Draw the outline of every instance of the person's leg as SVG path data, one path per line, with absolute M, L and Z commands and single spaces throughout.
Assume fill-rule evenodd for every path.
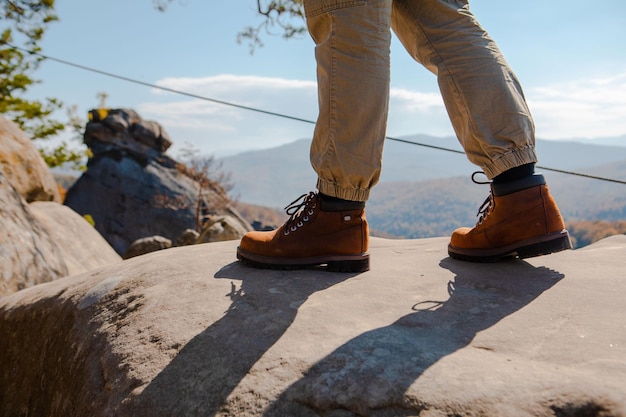
M 348 200 L 364 201 L 368 199 L 370 190 L 378 181 L 381 169 L 383 147 L 388 111 L 390 67 L 389 69 L 391 35 L 390 28 L 391 0 L 352 0 L 305 0 L 304 4 L 309 32 L 316 44 L 315 53 L 317 65 L 319 112 L 310 153 L 311 164 L 318 175 L 317 188 L 322 194 Z
M 469 10 L 468 1 L 420 0 L 393 0 L 392 27 L 411 56 L 435 74 L 453 127 L 470 161 L 482 168 L 490 180 L 506 170 L 524 164 L 536 162 L 534 127 L 520 84 L 495 43 L 477 22 Z
M 536 160 L 534 125 L 519 82 L 495 43 L 471 14 L 467 0 L 393 0 L 392 27 L 411 56 L 435 74 L 453 127 L 470 161 L 482 168 L 486 176 L 493 181 L 489 207 L 481 213 L 479 223 L 473 228 L 460 228 L 453 233 L 449 247 L 450 256 L 464 260 L 492 261 L 511 256 L 527 257 L 553 252 L 571 247 L 560 213 L 548 191 L 544 177 L 533 173 Z
M 360 272 L 369 269 L 369 231 L 364 211 L 365 202 L 371 189 L 379 180 L 388 109 L 389 83 L 389 64 L 391 0 L 304 0 L 309 31 L 316 44 L 316 54 L 319 95 L 319 114 L 310 153 L 311 163 L 318 176 L 318 193 L 311 193 L 294 202 L 288 209 L 291 218 L 277 230 L 269 232 L 249 232 L 243 237 L 237 252 L 238 259 L 251 266 L 266 268 L 295 268 L 326 264 L 330 270 Z

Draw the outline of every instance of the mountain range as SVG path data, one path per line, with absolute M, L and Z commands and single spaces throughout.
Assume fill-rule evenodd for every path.
M 399 139 L 419 144 L 414 145 L 392 140 L 386 142 L 380 183 L 373 190 L 368 205 L 367 215 L 372 229 L 387 235 L 408 238 L 418 238 L 448 235 L 460 225 L 472 226 L 476 221 L 476 212 L 489 193 L 489 186 L 472 184 L 471 173 L 478 170 L 463 154 L 430 148 L 434 146 L 458 151 L 462 149 L 454 137 L 435 137 L 423 135 L 414 135 Z M 550 171 L 556 169 L 626 181 L 626 147 L 567 141 L 537 140 L 540 171 L 544 173 L 566 221 L 606 220 L 615 221 L 626 219 L 626 185 Z M 273 208 L 283 207 L 300 195 L 314 189 L 316 176 L 308 163 L 310 140 L 302 139 L 276 148 L 241 153 L 221 159 L 222 169 L 230 174 L 234 187 L 230 194 L 238 201 Z

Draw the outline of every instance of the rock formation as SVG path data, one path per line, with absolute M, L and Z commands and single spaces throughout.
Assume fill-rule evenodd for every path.
M 626 235 L 610 237 L 585 248 L 522 261 L 512 260 L 495 264 L 475 264 L 452 260 L 446 254 L 448 239 L 399 240 L 371 239 L 372 270 L 362 274 L 328 273 L 317 268 L 300 271 L 275 271 L 246 268 L 235 260 L 236 241 L 202 244 L 159 251 L 83 274 L 43 284 L 0 299 L 0 416 L 178 417 L 182 416 L 425 417 L 457 416 L 556 417 L 626 417 L 626 333 L 624 329 L 626 282 L 623 278 Z
M 222 216 L 208 216 L 196 243 L 205 243 L 230 240 L 238 240 L 247 232 L 246 228 L 242 227 L 242 223 L 237 219 L 230 216 L 220 215 Z
M 172 247 L 172 241 L 161 236 L 152 236 L 139 239 L 134 242 L 129 246 L 122 258 L 127 259 L 160 250 L 167 249 Z
M 29 203 L 33 201 L 60 201 L 58 188 L 54 179 L 38 151 L 32 144 L 31 139 L 14 123 L 0 115 L 0 168 L 6 178 L 20 195 Z
M 68 275 L 68 269 L 62 258 L 61 252 L 48 233 L 32 213 L 29 206 L 0 170 L 0 231 L 0 272 L 1 276 L 0 285 L 0 296 L 7 294 L 41 283 L 50 281 Z
M 59 251 L 67 269 L 67 276 L 78 274 L 106 265 L 120 262 L 121 258 L 94 228 L 86 220 L 66 206 L 52 202 L 34 202 L 29 205 L 30 211 L 47 232 L 50 239 Z
M 33 144 L 15 124 L 0 115 L 0 297 L 34 285 L 77 273 L 122 260 L 96 231 L 81 216 L 58 203 L 58 189 L 50 172 Z
M 250 230 L 249 226 L 228 203 L 226 193 L 219 184 L 208 182 L 199 182 L 197 177 L 187 168 L 164 153 L 171 144 L 169 136 L 158 123 L 141 119 L 136 112 L 126 109 L 93 110 L 84 135 L 84 141 L 90 148 L 93 155 L 88 163 L 88 168 L 67 193 L 65 203 L 78 213 L 91 215 L 95 222 L 96 228 L 119 254 L 124 254 L 132 243 L 139 239 L 157 235 L 174 241 L 187 229 L 196 229 L 198 217 L 203 219 L 210 215 L 229 216 L 243 231 Z M 240 235 L 228 237 L 235 240 Z

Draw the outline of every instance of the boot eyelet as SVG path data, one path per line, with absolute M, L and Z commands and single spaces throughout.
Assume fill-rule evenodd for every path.
M 294 232 L 298 229 L 297 228 L 296 226 L 292 226 L 290 229 L 290 231 Z
M 305 222 L 308 222 L 309 221 L 309 217 L 305 215 L 303 218 L 304 223 Z
M 302 227 L 303 226 L 303 222 L 301 220 L 299 223 L 298 221 L 297 227 Z

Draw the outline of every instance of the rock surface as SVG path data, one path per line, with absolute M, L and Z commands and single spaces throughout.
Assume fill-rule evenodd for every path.
M 231 215 L 221 215 L 219 216 L 208 216 L 203 226 L 202 230 L 197 239 L 197 243 L 206 243 L 231 240 L 238 240 L 250 229 L 243 226 L 241 220 Z
M 91 148 L 96 147 L 100 149 L 109 145 L 113 148 L 117 149 L 121 148 L 138 156 L 154 156 L 164 152 L 172 145 L 170 137 L 158 122 L 145 120 L 140 117 L 138 113 L 131 109 L 94 109 L 89 112 L 89 119 L 84 137 L 85 143 Z
M 198 217 L 204 218 L 209 215 L 228 215 L 245 231 L 251 229 L 227 202 L 226 192 L 217 184 L 200 186 L 198 180 L 176 161 L 164 153 L 171 143 L 166 133 L 158 123 L 143 120 L 133 111 L 125 108 L 103 111 L 92 111 L 91 121 L 87 125 L 84 140 L 90 147 L 93 157 L 89 160 L 86 171 L 68 191 L 64 203 L 82 215 L 89 214 L 94 219 L 96 228 L 109 244 L 121 255 L 125 254 L 131 244 L 139 239 L 157 235 L 174 241 L 187 229 L 196 229 Z M 233 238 L 241 238 L 242 233 Z M 225 240 L 221 237 L 215 240 Z
M 108 264 L 119 263 L 122 259 L 94 228 L 86 220 L 66 206 L 52 202 L 34 202 L 29 205 L 30 211 L 48 233 L 52 242 L 61 253 L 61 257 L 67 268 L 67 276 L 82 273 Z
M 156 251 L 161 250 L 167 249 L 172 247 L 172 241 L 161 236 L 152 236 L 139 239 L 132 243 L 128 248 L 126 252 L 122 258 L 127 259 L 138 256 Z
M 83 274 L 40 285 L 0 299 L 0 416 L 322 416 L 337 417 L 360 416 L 535 416 L 626 417 L 626 318 L 624 269 L 625 235 L 605 239 L 586 248 L 523 261 L 509 261 L 497 264 L 472 264 L 451 260 L 446 253 L 447 238 L 416 240 L 371 240 L 372 270 L 359 275 L 330 273 L 316 269 L 300 271 L 274 271 L 249 269 L 235 261 L 236 241 L 197 245 L 163 250 Z
M 6 178 L 27 202 L 38 201 L 60 201 L 59 191 L 55 181 L 46 164 L 30 139 L 19 128 L 16 124 L 0 115 L 0 170 L 4 172 Z
M 44 227 L 36 218 L 31 211 L 27 203 L 4 175 L 0 168 L 0 296 L 14 292 L 34 285 L 50 281 L 68 275 L 68 269 L 63 259 L 61 252 Z

